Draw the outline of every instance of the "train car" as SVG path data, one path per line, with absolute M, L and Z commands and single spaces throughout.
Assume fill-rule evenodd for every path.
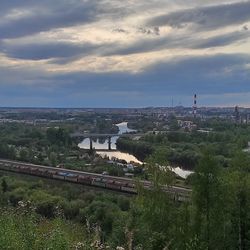
M 80 175 L 78 178 L 78 183 L 87 184 L 87 185 L 91 185 L 92 181 L 92 178 L 90 176 Z
M 117 185 L 114 180 L 107 180 L 106 184 L 106 188 L 113 189 L 120 189 L 120 186 L 117 186 Z
M 37 174 L 37 175 L 42 176 L 47 176 L 48 174 L 47 175 L 48 170 L 47 169 L 39 168 L 38 167 Z
M 20 172 L 20 170 L 21 166 L 19 165 L 15 165 L 13 164 L 9 166 L 7 170 L 9 171 L 16 172 Z
M 7 168 L 11 166 L 12 164 L 4 162 L 0 162 L 0 165 L 3 167 Z
M 175 200 L 189 200 L 190 198 L 191 192 L 192 192 L 191 190 L 187 188 L 177 187 L 163 187 L 163 190 L 173 195 Z
M 38 173 L 38 168 L 34 167 L 31 167 L 30 169 L 30 173 L 33 175 L 37 175 Z
M 113 189 L 117 190 L 121 190 L 121 188 L 123 185 L 123 183 L 119 181 L 114 181 L 114 188 Z
M 65 180 L 67 180 L 73 182 L 78 182 L 78 175 L 69 173 L 65 176 Z
M 133 193 L 137 193 L 137 191 L 135 185 L 136 184 L 130 183 L 126 183 L 125 185 L 121 187 L 121 191 L 122 190 L 126 192 Z
M 150 190 L 148 189 L 152 189 L 152 183 L 151 183 L 147 181 L 143 181 L 142 184 L 143 182 L 143 186 L 144 188 Z
M 59 171 L 57 172 L 55 171 L 54 175 L 53 173 L 53 178 L 63 180 L 65 180 L 65 178 L 68 174 L 69 173 Z
M 175 195 L 174 200 L 180 202 L 190 201 L 190 194 L 188 193 L 181 193 L 181 194 L 176 192 Z
M 44 176 L 51 178 L 53 178 L 53 176 L 58 172 L 54 170 L 49 170 L 47 171 L 46 171 Z
M 94 178 L 92 181 L 92 185 L 100 187 L 106 187 L 106 183 L 101 179 L 103 178 Z
M 11 169 L 10 164 L 4 163 L 1 162 L 0 165 L 0 169 L 5 170 L 10 170 Z
M 24 165 L 22 165 L 19 167 L 19 171 L 17 172 L 26 173 L 30 173 L 30 168 Z

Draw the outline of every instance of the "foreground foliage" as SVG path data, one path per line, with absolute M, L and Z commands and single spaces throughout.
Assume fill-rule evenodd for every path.
M 11 249 L 15 250 L 32 249 L 51 249 L 55 250 L 72 249 L 87 249 L 82 246 L 86 245 L 85 237 L 82 226 L 70 223 L 63 220 L 59 218 L 53 220 L 49 220 L 42 218 L 31 212 L 30 212 L 28 208 L 20 207 L 17 209 L 2 209 L 0 217 L 0 249 Z
M 154 250 L 168 249 L 173 250 L 246 250 L 250 248 L 250 158 L 248 154 L 240 152 L 235 153 L 229 167 L 225 169 L 211 151 L 207 151 L 202 156 L 194 174 L 190 177 L 189 181 L 192 186 L 193 191 L 189 201 L 180 203 L 173 200 L 172 196 L 162 190 L 161 185 L 170 185 L 174 182 L 172 173 L 153 164 L 157 162 L 163 163 L 165 159 L 162 152 L 153 156 L 147 170 L 149 178 L 154 184 L 152 190 L 145 189 L 138 184 L 139 195 L 135 197 L 126 197 L 111 193 L 105 193 L 87 190 L 78 186 L 67 184 L 58 185 L 52 182 L 31 181 L 27 179 L 17 181 L 16 177 L 9 178 L 1 177 L 1 205 L 7 207 L 15 207 L 14 211 L 7 209 L 0 218 L 1 228 L 0 243 L 4 244 L 1 249 L 6 249 L 8 245 L 12 249 L 18 249 L 15 242 L 24 249 L 72 249 L 78 241 L 85 244 L 85 249 L 92 249 L 115 249 L 119 246 L 129 250 L 133 249 Z M 28 202 L 29 206 L 32 211 L 29 215 L 17 212 L 20 206 L 20 202 Z M 95 239 L 97 239 L 98 245 L 94 246 Z M 25 244 L 29 241 L 31 245 Z M 41 231 L 46 230 L 41 235 Z

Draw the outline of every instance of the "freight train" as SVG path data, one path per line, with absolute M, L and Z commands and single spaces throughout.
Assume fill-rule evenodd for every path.
M 20 162 L 0 159 L 0 170 L 2 170 L 25 174 L 37 176 L 47 178 L 65 181 L 76 183 L 108 189 L 128 193 L 133 194 L 137 194 L 136 183 L 133 179 L 105 175 L 79 171 L 52 167 Z M 190 195 L 191 190 L 185 188 L 177 187 L 163 187 L 164 190 L 172 195 L 174 199 L 181 201 L 188 200 Z M 144 188 L 148 189 L 152 188 L 151 182 L 147 181 L 140 181 Z

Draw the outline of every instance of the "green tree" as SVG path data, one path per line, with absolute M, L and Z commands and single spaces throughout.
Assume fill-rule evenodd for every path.
M 51 164 L 54 168 L 58 163 L 57 154 L 55 152 L 51 152 L 49 155 L 49 159 L 51 163 Z
M 19 157 L 21 161 L 29 161 L 29 152 L 25 149 L 21 149 L 19 153 Z
M 210 250 L 217 249 L 225 249 L 223 244 L 224 232 L 224 227 L 225 223 L 223 214 L 224 210 L 223 198 L 225 197 L 223 191 L 222 187 L 220 171 L 220 167 L 212 155 L 207 151 L 203 156 L 199 163 L 198 167 L 196 169 L 194 177 L 193 195 L 194 207 L 195 218 L 194 223 L 194 232 L 200 243 L 200 247 L 204 249 Z
M 170 130 L 174 131 L 179 129 L 180 128 L 178 124 L 178 122 L 175 116 L 173 115 L 172 114 L 169 118 L 169 126 Z
M 175 237 L 174 232 L 174 227 L 176 220 L 176 207 L 172 195 L 165 191 L 167 187 L 173 183 L 173 174 L 166 168 L 160 166 L 155 162 L 158 162 L 163 165 L 167 166 L 165 150 L 156 152 L 148 159 L 147 172 L 152 183 L 148 188 L 146 188 L 138 183 L 138 195 L 134 204 L 132 204 L 131 221 L 129 228 L 130 232 L 134 232 L 134 242 L 140 241 L 144 249 L 158 250 L 171 245 Z
M 3 193 L 7 192 L 8 188 L 8 185 L 5 179 L 2 179 L 1 185 Z
M 231 239 L 235 239 L 232 243 L 234 247 L 240 250 L 245 250 L 250 248 L 250 187 L 250 158 L 248 154 L 242 152 L 238 152 L 234 158 L 231 164 L 231 171 L 227 180 L 229 184 L 231 201 L 230 205 L 230 209 L 229 211 L 231 216 L 232 228 L 232 232 Z

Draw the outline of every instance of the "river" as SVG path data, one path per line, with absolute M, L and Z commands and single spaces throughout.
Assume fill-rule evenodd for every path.
M 103 150 L 108 149 L 108 139 L 104 140 L 100 138 L 95 141 L 93 141 L 93 146 L 99 155 L 103 156 L 103 157 L 107 156 L 109 159 L 114 158 L 121 159 L 119 160 L 124 160 L 128 163 L 133 162 L 140 164 L 142 164 L 142 162 L 140 161 L 134 156 L 130 154 L 121 152 L 119 151 L 104 151 L 98 152 L 98 150 Z M 116 147 L 116 143 L 119 137 L 119 135 L 126 133 L 132 132 L 136 132 L 137 131 L 129 128 L 127 127 L 128 123 L 127 122 L 123 122 L 115 125 L 118 126 L 119 130 L 118 135 L 111 138 L 111 149 L 117 149 Z M 174 168 L 171 168 L 173 172 L 182 177 L 185 178 L 193 172 L 189 171 L 188 171 L 178 167 Z M 88 137 L 81 142 L 78 146 L 83 149 L 89 149 L 90 141 Z

